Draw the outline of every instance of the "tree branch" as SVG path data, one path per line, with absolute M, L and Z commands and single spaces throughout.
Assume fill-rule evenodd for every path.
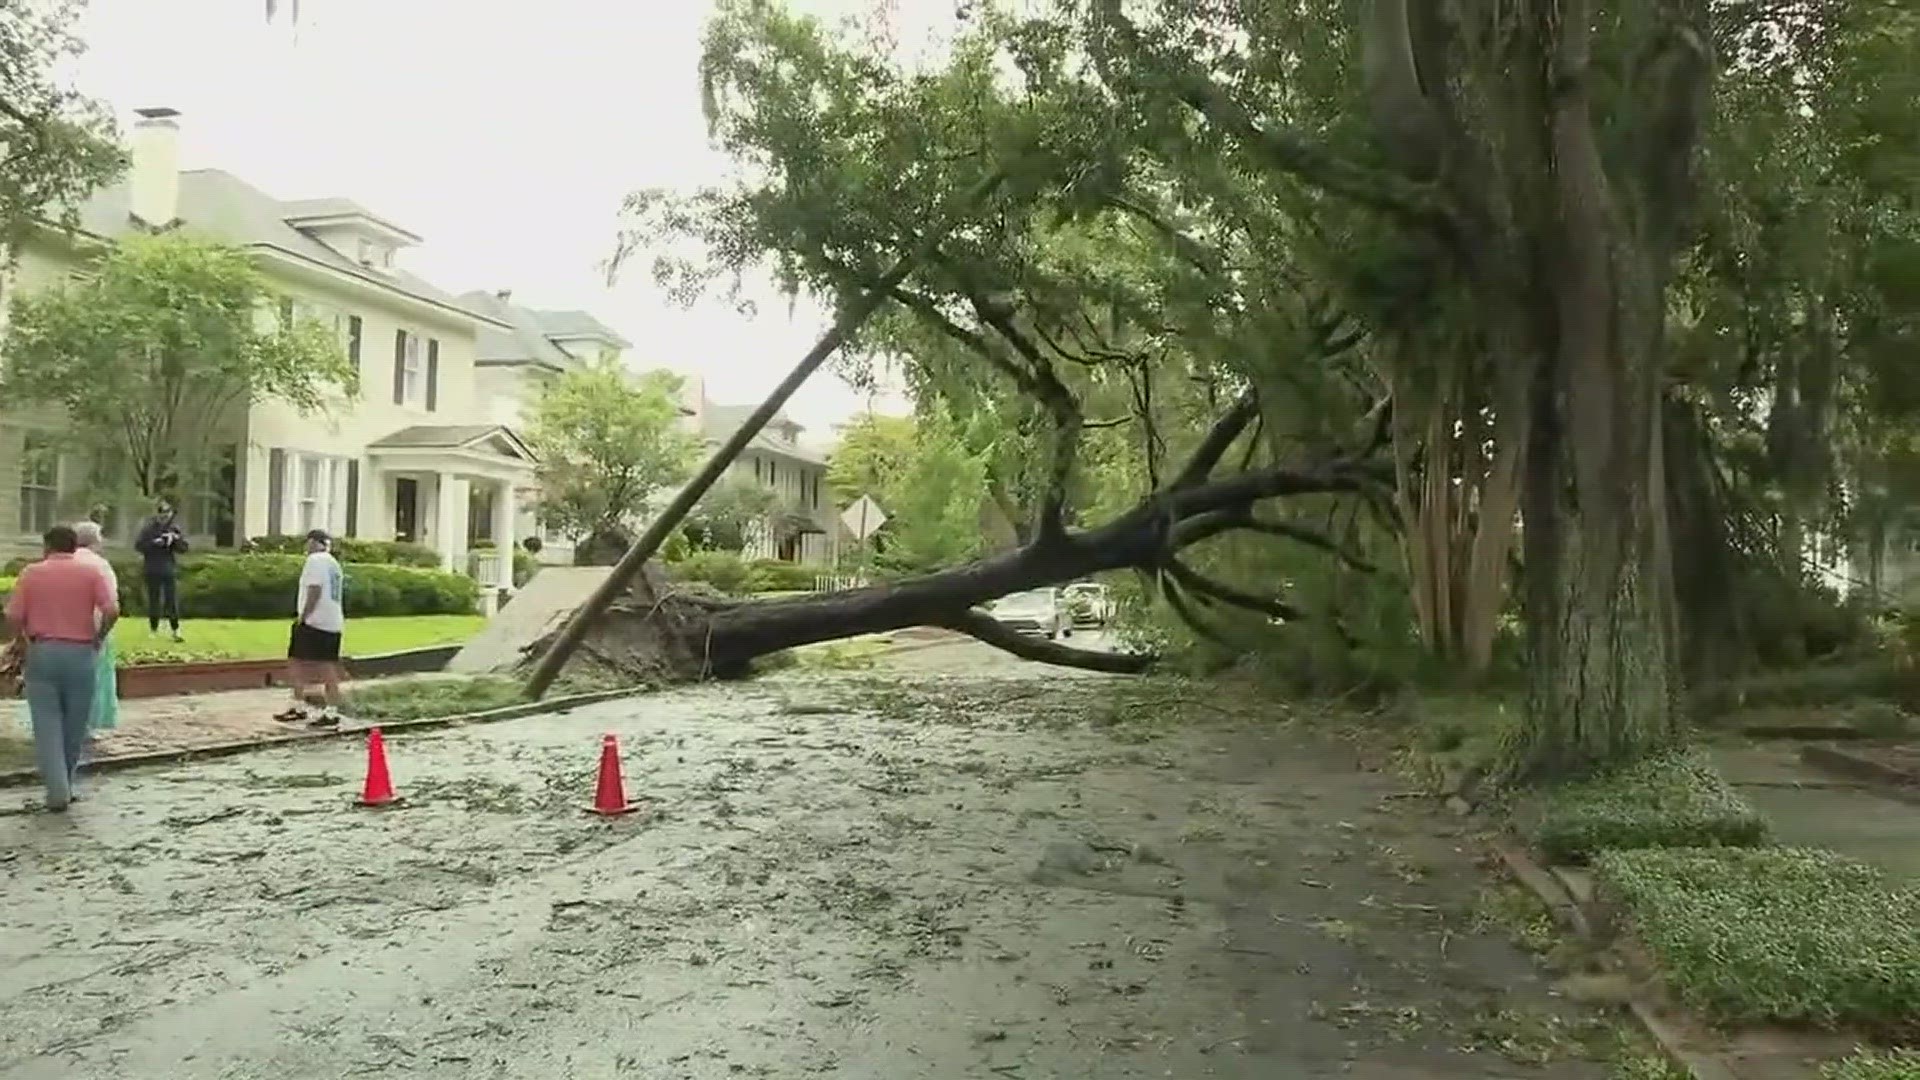
M 1176 527 L 1170 544 L 1177 550 L 1230 531 L 1243 530 L 1283 537 L 1329 552 L 1354 569 L 1372 573 L 1376 567 L 1353 550 L 1343 545 L 1325 533 L 1297 523 L 1262 520 L 1255 517 L 1247 510 L 1225 510 L 1207 513 L 1183 520 Z
M 1175 488 L 1191 487 L 1205 481 L 1233 443 L 1258 414 L 1257 399 L 1250 389 L 1242 395 L 1228 411 L 1219 417 L 1169 486 Z
M 1303 618 L 1303 612 L 1279 600 L 1260 597 L 1202 574 L 1176 559 L 1167 561 L 1167 573 L 1184 588 L 1198 596 L 1209 598 L 1285 621 L 1293 621 Z
M 1083 649 L 1017 633 L 991 617 L 980 612 L 968 611 L 939 621 L 936 625 L 962 633 L 1021 658 L 1049 664 L 1117 674 L 1134 674 L 1147 670 L 1158 658 L 1150 654 L 1107 652 Z
M 969 301 L 982 321 L 994 328 L 1031 367 L 1033 393 L 1053 418 L 1054 429 L 1047 487 L 1041 498 L 1035 525 L 1035 542 L 1043 544 L 1056 542 L 1065 535 L 1065 507 L 1067 493 L 1082 433 L 1082 416 L 1078 401 L 1055 373 L 1052 366 L 1033 343 L 1014 324 L 1011 310 L 975 292 L 969 295 Z

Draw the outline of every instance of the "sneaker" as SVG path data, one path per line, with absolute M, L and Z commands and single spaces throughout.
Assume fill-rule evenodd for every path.
M 322 713 L 309 723 L 309 727 L 319 729 L 329 729 L 338 728 L 341 722 L 340 716 L 334 712 L 328 711 Z
M 273 720 L 288 723 L 299 723 L 308 719 L 307 714 L 303 708 L 295 707 L 274 715 Z
M 184 637 L 178 629 L 176 629 L 171 632 L 171 640 L 176 643 L 184 643 Z

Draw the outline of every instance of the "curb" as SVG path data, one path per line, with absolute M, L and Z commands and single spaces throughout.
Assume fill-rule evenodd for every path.
M 384 735 L 405 734 L 449 727 L 509 720 L 545 713 L 563 713 L 579 707 L 653 692 L 651 687 L 631 687 L 521 703 L 478 712 L 317 731 L 295 731 L 283 736 L 233 741 L 192 748 L 153 751 L 90 761 L 84 768 L 89 775 L 155 765 L 179 764 L 198 759 L 232 756 L 249 751 L 354 737 L 378 726 Z M 28 785 L 39 782 L 38 770 L 29 769 L 0 773 L 0 788 Z
M 1816 771 L 1860 784 L 1862 790 L 1871 795 L 1920 807 L 1920 787 L 1915 786 L 1914 777 L 1907 772 L 1849 754 L 1836 747 L 1809 744 L 1800 748 L 1799 756 L 1802 763 Z
M 1514 877 L 1548 907 L 1557 923 L 1586 939 L 1593 939 L 1592 925 L 1577 899 L 1566 889 L 1519 844 L 1503 837 L 1492 844 L 1495 854 Z M 1627 1002 L 1631 1014 L 1668 1060 L 1696 1080 L 1740 1080 L 1730 1068 L 1715 1058 L 1688 1048 L 1684 1040 L 1642 996 L 1633 994 Z

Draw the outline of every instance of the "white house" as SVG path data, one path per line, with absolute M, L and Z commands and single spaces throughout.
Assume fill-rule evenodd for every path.
M 830 564 L 834 556 L 837 516 L 826 486 L 827 458 L 801 443 L 802 426 L 782 413 L 778 413 L 756 434 L 730 468 L 726 481 L 752 481 L 776 493 L 772 526 L 750 541 L 748 556 L 760 558 L 774 558 L 815 565 Z M 707 400 L 701 379 L 689 378 L 685 390 L 690 425 L 712 449 L 736 432 L 758 405 L 720 405 Z
M 187 493 L 182 509 L 189 531 L 204 545 L 230 547 L 256 535 L 297 534 L 321 526 L 344 536 L 414 541 L 436 548 L 445 566 L 464 567 L 474 506 L 491 518 L 486 534 L 499 548 L 482 576 L 509 583 L 518 491 L 533 484 L 533 455 L 482 394 L 476 365 L 481 336 L 514 333 L 514 324 L 462 301 L 402 269 L 397 255 L 421 238 L 345 198 L 282 201 L 221 170 L 178 171 L 178 114 L 149 108 L 134 128 L 130 174 L 83 205 L 77 236 L 49 231 L 19 251 L 6 288 L 32 288 L 74 273 L 104 244 L 139 231 L 178 229 L 247 249 L 283 299 L 282 314 L 318 318 L 334 326 L 349 357 L 360 366 L 362 394 L 321 414 L 303 416 L 279 401 L 256 402 L 235 417 L 209 418 L 229 460 L 209 490 Z M 27 547 L 54 520 L 77 513 L 69 498 L 80 489 L 86 464 L 64 450 L 61 418 L 22 414 L 0 405 L 0 530 Z M 140 508 L 123 508 L 110 524 L 117 539 L 126 539 Z

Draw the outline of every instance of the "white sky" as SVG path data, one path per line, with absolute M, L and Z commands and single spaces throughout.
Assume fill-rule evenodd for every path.
M 656 185 L 687 191 L 726 177 L 729 163 L 708 146 L 697 86 L 698 43 L 711 0 L 564 0 L 488 5 L 465 0 L 302 0 L 299 29 L 265 24 L 263 0 L 92 0 L 82 28 L 90 49 L 76 70 L 80 87 L 114 105 L 126 126 L 133 108 L 164 105 L 182 111 L 182 168 L 224 168 L 280 198 L 345 196 L 423 236 L 426 242 L 401 256 L 408 268 L 451 291 L 511 288 L 518 303 L 589 310 L 636 342 L 635 363 L 702 374 L 711 399 L 732 404 L 758 401 L 826 327 L 822 309 L 805 302 L 792 309 L 769 290 L 751 319 L 720 299 L 686 310 L 656 289 L 643 259 L 609 288 L 598 265 L 613 251 L 619 202 L 629 191 Z M 827 426 L 868 407 L 867 397 L 823 371 L 795 396 L 788 410 L 815 442 L 831 437 Z M 900 40 L 920 40 L 952 15 L 951 0 L 894 0 Z M 791 0 L 797 8 L 831 16 L 869 10 L 877 0 Z M 884 395 L 873 402 L 880 411 L 905 411 L 904 400 Z

